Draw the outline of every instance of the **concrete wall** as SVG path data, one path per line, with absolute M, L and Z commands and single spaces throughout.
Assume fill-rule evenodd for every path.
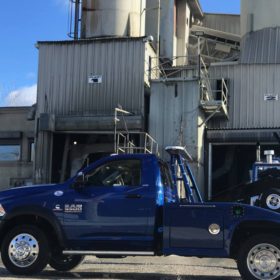
M 32 107 L 17 107 L 13 108 L 11 107 L 9 108 L 0 108 L 0 145 L 20 145 L 20 156 L 19 160 L 11 161 L 0 161 L 0 187 L 14 186 L 31 183 L 32 181 L 33 162 L 31 162 L 30 157 L 30 145 L 34 138 L 34 134 L 35 126 L 34 121 L 28 121 L 27 117 Z
M 159 37 L 158 34 L 159 27 L 158 25 L 159 21 L 158 18 L 161 13 L 161 9 L 159 13 L 160 4 L 159 6 L 159 0 L 148 0 L 146 3 L 146 12 L 145 10 L 146 17 L 145 35 L 152 35 L 154 39 L 153 45 L 156 50 L 157 46 L 157 41 Z
M 161 12 L 160 35 L 160 56 L 163 57 L 172 58 L 175 56 L 187 56 L 187 48 L 189 40 L 189 36 L 191 21 L 191 11 L 189 6 L 186 0 L 181 0 L 177 1 L 173 0 L 161 0 Z M 187 61 L 184 59 L 176 60 L 177 64 L 185 64 Z
M 186 59 L 189 40 L 190 31 L 191 19 L 191 12 L 187 2 L 183 1 L 179 1 L 177 4 L 177 19 L 176 30 L 177 46 L 176 55 L 179 56 L 183 56 L 183 58 L 179 58 L 177 65 L 186 65 L 188 62 L 187 57 Z

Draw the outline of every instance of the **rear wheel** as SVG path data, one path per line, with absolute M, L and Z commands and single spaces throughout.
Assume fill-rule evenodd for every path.
M 5 266 L 11 273 L 19 275 L 29 275 L 38 273 L 42 271 L 46 266 L 48 262 L 49 258 L 49 246 L 48 241 L 44 233 L 38 228 L 34 226 L 19 226 L 14 228 L 4 237 L 2 245 L 1 252 L 2 261 Z
M 259 235 L 251 238 L 246 241 L 242 246 L 239 252 L 237 262 L 238 268 L 243 280 L 273 280 L 280 279 L 280 240 L 277 236 L 269 235 Z
M 261 196 L 260 201 L 261 207 L 272 210 L 278 212 L 280 212 L 280 190 L 278 189 L 273 188 L 264 192 Z
M 53 253 L 53 254 L 50 259 L 49 264 L 51 267 L 58 271 L 69 271 L 73 269 L 79 265 L 84 259 L 84 256 L 78 255 L 64 255 L 60 252 L 58 253 Z

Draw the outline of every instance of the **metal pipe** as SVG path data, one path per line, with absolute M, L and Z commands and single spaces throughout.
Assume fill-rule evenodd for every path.
M 209 143 L 208 154 L 208 200 L 211 200 L 212 198 L 212 159 L 213 151 L 213 147 L 211 143 Z
M 201 39 L 200 41 L 200 36 L 198 36 L 198 77 L 200 82 L 201 78 L 201 52 L 200 45 Z
M 161 0 L 158 0 L 158 15 L 157 30 L 157 56 L 159 60 L 160 52 L 160 25 L 161 19 L 160 21 L 161 13 Z
M 256 161 L 259 162 L 261 161 L 261 148 L 260 143 L 257 143 L 256 156 Z
M 74 40 L 78 40 L 79 38 L 79 29 L 80 13 L 80 6 L 81 0 L 75 0 L 75 14 L 74 31 Z

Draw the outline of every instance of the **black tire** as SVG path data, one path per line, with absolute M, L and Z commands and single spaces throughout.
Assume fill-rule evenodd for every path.
M 262 194 L 260 198 L 260 205 L 263 209 L 264 208 L 277 212 L 280 212 L 280 190 L 276 188 L 272 188 L 262 193 Z
M 18 226 L 10 230 L 4 237 L 1 249 L 1 253 L 2 261 L 5 266 L 9 272 L 13 274 L 20 275 L 30 275 L 35 274 L 41 272 L 45 268 L 49 261 L 49 244 L 46 236 L 43 231 L 36 227 L 37 226 Z
M 58 271 L 69 271 L 75 268 L 84 260 L 84 256 L 78 255 L 64 255 L 60 252 L 58 253 L 53 253 L 50 259 L 49 264 L 51 267 Z
M 250 238 L 243 242 L 238 254 L 237 260 L 237 264 L 239 271 L 241 275 L 243 280 L 257 280 L 261 279 L 276 280 L 280 280 L 280 238 L 275 235 L 257 235 Z

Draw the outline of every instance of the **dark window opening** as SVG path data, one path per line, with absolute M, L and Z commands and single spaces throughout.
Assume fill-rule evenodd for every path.
M 35 160 L 35 148 L 34 139 L 29 139 L 28 146 L 28 161 L 30 162 L 34 162 Z
M 253 163 L 256 161 L 256 144 L 250 145 L 213 145 L 212 162 L 212 197 L 214 198 L 218 196 L 228 190 L 233 188 L 238 185 L 250 182 L 251 178 L 251 171 Z M 279 146 L 273 145 L 261 145 L 261 152 L 262 160 L 265 160 L 264 155 L 264 150 L 274 150 L 276 156 L 280 156 L 280 150 Z

